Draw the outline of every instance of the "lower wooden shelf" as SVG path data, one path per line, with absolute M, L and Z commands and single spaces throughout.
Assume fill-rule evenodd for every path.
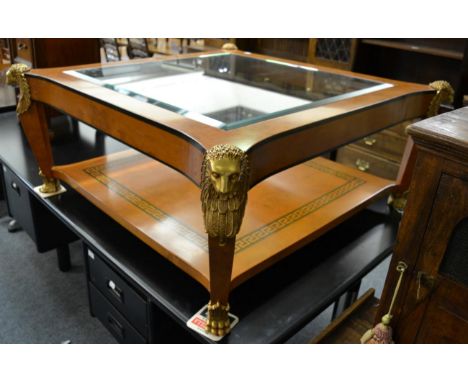
M 208 289 L 210 285 L 208 245 L 203 223 L 200 198 L 200 189 L 186 178 L 174 170 L 133 150 L 129 150 L 69 165 L 54 167 L 55 174 L 135 235 Z M 282 172 L 265 180 L 249 191 L 247 207 L 241 230 L 237 236 L 231 282 L 232 289 L 282 258 L 292 253 L 323 234 L 374 201 L 387 195 L 395 184 L 391 181 L 376 177 L 322 158 L 317 158 Z

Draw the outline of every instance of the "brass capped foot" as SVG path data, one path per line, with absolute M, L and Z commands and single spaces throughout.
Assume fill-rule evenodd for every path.
M 223 336 L 229 333 L 230 329 L 230 320 L 228 315 L 229 311 L 229 304 L 223 305 L 218 302 L 212 305 L 211 300 L 208 304 L 208 318 L 206 327 L 206 331 L 214 335 L 219 336 Z
M 43 184 L 39 189 L 40 192 L 45 194 L 58 192 L 60 189 L 60 184 L 58 179 L 52 178 L 48 178 L 43 174 L 41 170 L 40 169 L 39 174 L 43 180 Z

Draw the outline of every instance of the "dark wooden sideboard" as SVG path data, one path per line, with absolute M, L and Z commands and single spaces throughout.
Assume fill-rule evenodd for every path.
M 390 269 L 394 269 L 399 261 L 403 261 L 408 265 L 393 312 L 394 341 L 401 343 L 468 343 L 468 108 L 463 108 L 416 123 L 409 128 L 409 133 L 414 140 L 418 151 L 414 175 L 410 189 L 408 201 L 400 228 L 394 255 Z M 398 276 L 397 272 L 390 271 L 386 281 L 377 320 L 388 310 Z

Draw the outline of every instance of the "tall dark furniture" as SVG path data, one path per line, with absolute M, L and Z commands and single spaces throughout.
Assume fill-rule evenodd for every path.
M 408 129 L 416 144 L 418 153 L 414 175 L 410 189 L 408 202 L 399 231 L 395 252 L 390 269 L 394 269 L 399 261 L 404 261 L 408 266 L 394 309 L 393 327 L 396 341 L 402 343 L 468 343 L 468 108 L 463 108 L 416 123 Z M 390 271 L 387 278 L 377 319 L 387 312 L 398 277 L 397 272 Z
M 235 43 L 239 49 L 269 55 L 300 61 L 308 62 L 313 64 L 349 70 L 352 68 L 355 56 L 356 46 L 356 39 L 346 38 L 284 38 L 280 39 L 276 38 L 242 38 L 235 39 Z
M 447 80 L 455 90 L 454 104 L 443 105 L 442 112 L 463 106 L 464 95 L 468 93 L 468 74 L 467 39 L 399 39 L 359 39 L 353 70 L 356 72 L 386 77 L 404 81 L 410 80 L 418 83 L 428 84 L 436 80 Z M 342 163 L 376 175 L 395 180 L 398 172 L 407 138 L 405 131 L 406 126 L 415 121 L 407 121 L 391 128 L 368 137 L 338 150 L 337 160 Z
M 3 166 L 2 171 L 5 178 L 5 192 L 9 213 L 13 219 L 10 225 L 13 229 L 23 228 L 36 244 L 39 252 L 43 252 L 56 248 L 58 256 L 59 269 L 66 272 L 70 267 L 70 262 L 68 248 L 68 243 L 77 238 L 67 229 L 27 191 L 21 179 L 16 178 L 14 173 L 7 166 Z M 15 38 L 9 40 L 10 54 L 11 63 L 22 63 L 34 68 L 43 68 L 94 63 L 100 62 L 100 54 L 99 39 L 35 38 Z M 71 135 L 71 130 L 76 131 L 76 122 L 65 116 L 61 115 L 58 111 L 48 108 L 46 112 L 50 122 L 49 135 L 55 139 L 62 139 Z
M 22 63 L 33 68 L 40 68 L 61 67 L 73 65 L 96 63 L 100 62 L 100 46 L 99 39 L 89 38 L 15 38 L 9 40 L 9 44 L 11 53 L 11 63 Z M 60 114 L 56 111 L 50 110 L 46 111 L 49 119 Z
M 436 79 L 443 79 L 449 82 L 454 87 L 456 94 L 454 102 L 454 108 L 463 107 L 463 95 L 468 93 L 468 88 L 466 80 L 468 69 L 466 58 L 467 39 L 427 39 L 402 38 L 398 39 L 359 39 L 355 62 L 354 71 L 363 73 L 406 81 L 418 82 L 427 84 Z
M 95 63 L 100 62 L 100 52 L 99 39 L 87 38 L 76 39 L 72 38 L 16 38 L 10 40 L 10 44 L 12 61 L 17 63 L 21 62 L 36 68 L 56 67 L 82 64 Z

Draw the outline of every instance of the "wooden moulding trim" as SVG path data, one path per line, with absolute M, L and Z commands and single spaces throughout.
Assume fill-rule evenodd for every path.
M 93 103 L 101 104 L 120 113 L 128 115 L 147 124 L 166 131 L 183 139 L 192 144 L 198 149 L 204 152 L 205 148 L 209 148 L 216 144 L 229 142 L 223 142 L 228 139 L 230 132 L 219 129 L 185 117 L 174 112 L 158 106 L 142 102 L 136 99 L 107 88 L 73 77 L 56 69 L 50 72 L 50 77 L 44 76 L 43 71 L 48 75 L 49 71 L 46 69 L 26 73 L 28 80 L 31 82 L 35 81 L 45 88 L 41 92 L 50 92 L 56 89 L 62 89 L 70 94 L 76 94 Z M 34 94 L 38 90 L 32 88 L 32 98 L 36 99 Z
M 422 97 L 418 93 L 410 94 L 378 104 L 351 111 L 343 115 L 337 116 L 300 128 L 275 135 L 256 144 L 247 151 L 252 164 L 251 187 L 272 175 L 317 156 L 325 152 L 353 142 L 403 121 L 419 117 L 425 114 L 434 92 L 428 92 Z M 285 151 L 283 147 L 294 147 L 294 150 Z M 276 155 L 279 151 L 283 155 Z M 402 113 L 406 106 L 406 112 Z M 326 141 L 327 145 L 322 144 Z
M 412 132 L 411 135 L 413 139 L 419 150 L 426 149 L 424 150 L 434 154 L 438 156 L 443 156 L 455 161 L 460 162 L 464 165 L 468 160 L 468 152 L 466 148 L 458 146 L 454 146 L 453 142 L 447 141 L 438 141 L 427 139 L 427 136 L 421 136 L 417 135 Z
M 136 113 L 120 108 L 109 102 L 107 102 L 98 97 L 94 97 L 88 94 L 67 86 L 59 82 L 49 78 L 43 77 L 33 74 L 28 74 L 27 72 L 28 77 L 33 83 L 36 81 L 42 81 L 48 84 L 48 86 L 56 86 L 71 93 L 76 94 L 82 97 L 103 105 L 123 114 L 129 115 L 133 118 L 140 120 L 155 127 L 169 132 L 182 138 L 190 142 L 201 151 L 205 151 L 202 144 L 189 135 L 176 129 L 167 127 L 164 125 L 153 120 Z M 36 95 L 39 102 L 45 102 L 39 98 L 45 96 L 42 94 L 38 94 L 34 88 L 34 93 L 32 99 L 36 100 Z M 51 87 L 48 91 L 54 91 Z M 49 105 L 55 108 L 58 108 L 54 105 Z M 46 84 L 41 85 L 46 87 Z M 65 110 L 59 109 L 61 111 Z
M 468 160 L 468 108 L 461 108 L 456 110 L 423 120 L 409 126 L 407 131 L 420 146 L 438 151 L 451 158 L 464 161 Z
M 68 76 L 62 72 L 63 68 L 38 70 L 28 73 L 28 79 L 36 86 L 31 87 L 33 99 L 46 103 L 92 126 L 97 126 L 107 134 L 130 145 L 184 174 L 196 184 L 200 184 L 200 169 L 205 150 L 216 144 L 231 143 L 248 152 L 252 163 L 253 172 L 250 183 L 250 188 L 267 177 L 327 151 L 361 138 L 396 123 L 425 114 L 427 106 L 434 91 L 427 86 L 402 83 L 370 76 L 360 75 L 356 77 L 387 82 L 394 87 L 291 114 L 270 119 L 229 131 L 223 131 L 195 121 L 191 121 L 179 115 L 152 105 L 148 105 L 108 89 Z M 375 119 L 371 124 L 368 114 L 392 108 L 393 115 Z M 122 119 L 133 128 L 132 134 L 128 134 L 128 129 L 121 128 L 118 132 L 112 130 L 116 121 Z M 288 147 L 294 148 L 278 159 L 271 161 L 272 153 L 284 152 L 285 142 Z M 142 135 L 146 138 L 153 136 L 164 142 L 164 147 L 149 144 L 149 139 L 142 139 Z M 325 138 L 324 132 L 331 129 L 335 125 L 334 135 L 336 142 L 329 142 Z M 99 115 L 88 110 L 89 104 L 85 107 L 86 99 L 93 101 L 93 108 L 99 110 Z M 362 127 L 364 123 L 358 118 L 365 119 L 367 130 L 361 130 L 358 136 L 355 132 L 355 126 Z M 326 68 L 327 72 L 349 75 L 349 72 Z M 403 111 L 408 104 L 414 108 L 408 112 Z M 344 125 L 354 123 L 353 132 Z M 115 121 L 113 126 L 105 126 L 111 120 Z M 82 108 L 73 104 L 81 100 Z M 253 54 L 249 57 L 268 58 Z M 311 143 L 314 149 L 308 148 L 306 143 Z M 323 128 L 323 132 L 316 132 L 318 128 Z M 247 55 L 236 51 L 237 55 Z M 127 103 L 131 103 L 128 108 L 124 107 Z M 299 63 L 303 66 L 315 66 Z
M 69 176 L 66 170 L 68 166 L 64 165 L 65 166 L 53 166 L 53 172 L 54 176 L 61 180 L 63 180 L 87 199 L 91 201 L 100 209 L 137 237 L 141 239 L 146 244 L 153 248 L 160 254 L 199 282 L 208 292 L 210 289 L 210 283 L 209 279 L 196 269 L 171 252 L 167 250 L 156 241 L 152 240 L 149 236 L 142 234 L 136 226 L 128 223 L 127 219 L 119 214 L 115 209 L 110 209 L 96 198 L 84 187 L 71 176 Z
M 238 144 L 241 149 L 246 150 L 251 146 L 271 135 L 269 129 L 260 129 L 264 131 L 260 135 L 257 127 L 262 128 L 272 120 L 277 120 L 281 126 L 285 121 L 288 127 L 282 130 L 289 130 L 297 128 L 293 120 L 305 113 L 310 117 L 310 109 L 289 114 L 232 130 L 226 131 L 220 130 L 196 121 L 190 121 L 190 125 L 195 127 L 187 129 L 187 125 L 180 122 L 187 119 L 177 114 L 172 118 L 167 118 L 172 112 L 153 106 L 158 112 L 158 121 L 153 118 L 153 112 L 146 116 L 150 121 L 159 123 L 161 119 L 166 119 L 168 129 L 177 133 L 185 133 L 190 138 L 203 142 L 202 146 L 208 148 L 215 144 L 224 143 Z M 95 64 L 64 68 L 36 69 L 27 74 L 28 78 L 39 78 L 79 93 L 87 94 L 90 99 L 99 99 L 103 103 L 108 104 L 107 98 L 111 98 L 122 107 L 122 102 L 129 97 L 105 88 L 71 76 L 62 71 L 67 70 L 75 70 L 100 67 L 113 66 L 115 64 L 103 64 L 99 66 Z M 397 97 L 412 93 L 435 92 L 429 86 L 402 82 L 368 75 L 352 73 L 357 78 L 393 85 L 394 87 L 349 98 L 333 103 L 333 109 L 342 109 L 333 113 L 342 115 L 344 110 L 350 110 L 359 106 L 379 103 L 386 99 Z M 317 69 L 329 73 L 350 76 L 350 72 L 331 68 L 314 65 L 275 57 L 276 61 Z M 147 63 L 181 58 L 198 57 L 200 53 L 167 57 L 161 59 L 155 58 L 139 60 L 132 60 L 132 64 L 138 61 Z M 256 54 L 249 54 L 239 51 L 225 51 L 229 53 L 250 58 L 271 59 L 272 57 Z M 126 109 L 133 110 L 132 115 L 141 115 L 142 108 L 134 102 L 130 106 L 126 104 Z M 245 134 L 243 130 L 251 130 L 251 126 L 256 130 L 253 141 L 249 139 L 249 134 Z M 128 61 L 117 65 L 129 65 Z M 325 104 L 316 109 L 324 109 Z M 220 142 L 226 140 L 229 142 Z
M 186 176 L 198 186 L 200 182 L 202 162 L 205 150 L 200 144 L 186 135 L 164 127 L 137 115 L 117 109 L 111 105 L 97 100 L 90 110 L 82 105 L 84 99 L 89 98 L 58 84 L 41 79 L 30 78 L 32 99 L 51 106 L 91 126 L 99 126 L 99 130 L 116 139 L 135 148 L 145 154 L 158 160 Z M 151 142 L 164 142 L 164 144 L 155 144 Z

